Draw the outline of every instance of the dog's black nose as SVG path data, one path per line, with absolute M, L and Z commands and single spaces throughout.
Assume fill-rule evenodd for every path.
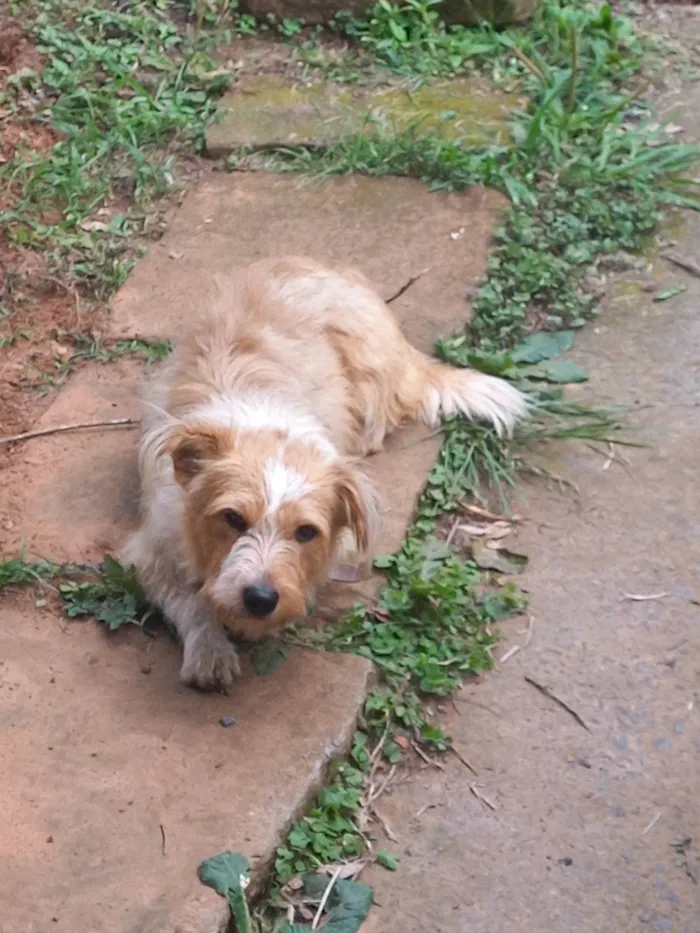
M 250 614 L 261 618 L 267 616 L 273 612 L 279 601 L 279 593 L 273 586 L 263 584 L 246 587 L 243 592 L 243 600 L 245 608 Z

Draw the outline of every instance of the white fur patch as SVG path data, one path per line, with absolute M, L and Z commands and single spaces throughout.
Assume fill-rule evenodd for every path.
M 311 490 L 306 477 L 287 465 L 282 460 L 270 459 L 265 464 L 263 480 L 268 513 L 273 513 L 284 503 L 299 499 Z
M 428 424 L 437 425 L 442 417 L 460 414 L 471 419 L 488 421 L 492 423 L 499 434 L 510 434 L 515 424 L 528 413 L 529 403 L 526 396 L 504 379 L 469 370 L 443 370 L 441 382 L 427 391 L 423 404 L 423 418 Z
M 316 417 L 282 397 L 270 395 L 262 392 L 252 392 L 244 395 L 214 396 L 207 404 L 196 407 L 188 414 L 193 418 L 236 429 L 261 430 L 277 430 L 285 433 L 292 439 L 313 444 L 328 456 L 336 456 L 337 450 L 328 438 L 325 428 Z

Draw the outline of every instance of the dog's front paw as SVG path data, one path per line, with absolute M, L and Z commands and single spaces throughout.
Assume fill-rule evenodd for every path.
M 240 666 L 236 650 L 221 630 L 201 630 L 192 634 L 185 640 L 183 662 L 181 670 L 181 680 L 185 683 L 207 691 L 218 690 L 228 693 L 240 671 Z

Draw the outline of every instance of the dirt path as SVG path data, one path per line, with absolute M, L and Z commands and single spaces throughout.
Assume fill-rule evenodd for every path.
M 524 582 L 532 597 L 533 641 L 480 685 L 464 688 L 446 718 L 457 745 L 479 772 L 476 777 L 452 756 L 443 771 L 428 767 L 381 802 L 381 813 L 398 838 L 401 869 L 394 876 L 375 868 L 370 877 L 380 908 L 372 922 L 380 933 L 581 933 L 646 930 L 691 933 L 700 930 L 700 708 L 700 547 L 697 466 L 700 455 L 700 281 L 659 259 L 653 269 L 660 286 L 685 285 L 688 291 L 663 304 L 631 285 L 615 288 L 598 324 L 581 334 L 575 356 L 590 372 L 597 394 L 639 411 L 633 420 L 644 427 L 648 448 L 625 451 L 628 468 L 585 452 L 569 456 L 565 467 L 581 488 L 579 497 L 529 487 L 525 511 L 532 517 L 518 541 L 532 561 Z M 700 260 L 700 219 L 692 216 L 674 251 Z M 498 656 L 526 640 L 517 621 L 508 625 Z M 525 680 L 526 676 L 547 687 L 579 714 L 587 727 Z M 663 597 L 631 600 L 625 594 Z

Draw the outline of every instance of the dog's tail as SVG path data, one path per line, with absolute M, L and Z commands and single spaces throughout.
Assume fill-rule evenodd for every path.
M 456 368 L 420 354 L 421 381 L 420 418 L 431 426 L 437 426 L 442 418 L 453 415 L 461 415 L 472 420 L 486 421 L 492 423 L 500 435 L 512 433 L 515 424 L 526 416 L 531 406 L 527 397 L 506 380 L 469 369 Z

